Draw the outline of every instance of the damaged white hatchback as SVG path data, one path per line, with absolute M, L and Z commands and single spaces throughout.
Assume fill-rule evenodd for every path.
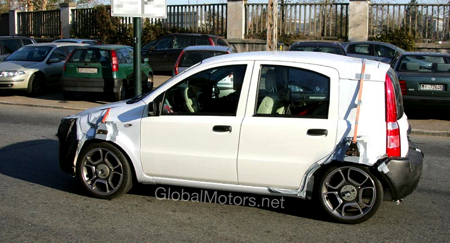
M 403 111 L 401 89 L 395 74 L 387 64 L 325 53 L 291 52 L 255 52 L 220 56 L 205 60 L 164 83 L 152 92 L 129 100 L 97 107 L 63 119 L 58 131 L 60 147 L 60 165 L 63 171 L 77 176 L 83 185 L 93 196 L 110 199 L 126 193 L 135 181 L 148 184 L 161 184 L 260 194 L 278 195 L 317 200 L 330 217 L 343 223 L 360 223 L 372 217 L 383 199 L 399 202 L 416 188 L 422 173 L 423 155 L 408 139 L 409 123 Z

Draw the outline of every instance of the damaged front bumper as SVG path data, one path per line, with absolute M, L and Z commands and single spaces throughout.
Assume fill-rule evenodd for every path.
M 388 184 L 391 194 L 391 199 L 396 201 L 404 199 L 408 195 L 410 194 L 416 189 L 422 174 L 423 162 L 423 152 L 410 142 L 410 147 L 408 153 L 406 157 L 388 158 L 382 159 L 376 163 L 375 167 L 380 173 L 385 182 Z
M 77 118 L 70 118 L 68 119 L 63 119 L 58 129 L 57 135 L 59 142 L 59 164 L 62 170 L 63 171 L 72 175 L 75 175 L 74 161 L 76 154 L 78 142 L 77 135 L 77 125 L 76 127 Z

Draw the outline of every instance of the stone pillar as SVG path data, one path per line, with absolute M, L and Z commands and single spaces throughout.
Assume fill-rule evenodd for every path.
M 245 34 L 245 4 L 248 0 L 228 0 L 227 3 L 227 39 L 243 39 Z
M 349 5 L 349 30 L 348 37 L 349 41 L 367 41 L 369 32 L 369 8 L 370 0 L 350 0 Z
M 18 27 L 17 19 L 18 21 L 17 15 L 18 11 L 17 9 L 15 10 L 10 10 L 9 13 L 9 35 L 11 36 L 18 35 Z
M 76 8 L 76 3 L 62 3 L 60 4 L 59 5 L 60 9 L 61 29 L 61 38 L 69 38 L 71 37 L 70 32 L 71 32 L 72 20 L 72 9 Z

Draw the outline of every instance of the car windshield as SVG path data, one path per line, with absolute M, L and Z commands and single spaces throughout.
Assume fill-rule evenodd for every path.
M 182 57 L 179 64 L 179 67 L 189 67 L 203 60 L 208 58 L 225 54 L 227 54 L 227 52 L 217 51 L 188 51 L 190 52 L 185 52 L 185 53 Z
M 291 51 L 302 51 L 319 52 L 330 53 L 334 54 L 345 55 L 343 50 L 337 47 L 327 46 L 328 47 L 321 46 L 323 47 L 317 46 L 299 46 L 291 48 Z
M 110 62 L 110 51 L 106 50 L 92 49 L 76 49 L 73 54 L 68 61 L 68 62 L 75 63 L 99 63 Z
M 9 61 L 32 61 L 39 62 L 45 60 L 45 59 L 48 55 L 52 49 L 52 47 L 48 46 L 24 46 L 10 55 L 6 60 Z
M 412 55 L 408 56 L 404 56 L 401 61 L 399 68 L 399 71 L 414 72 L 423 72 L 436 73 L 449 72 L 450 68 L 450 62 L 449 58 L 445 56 L 429 55 Z

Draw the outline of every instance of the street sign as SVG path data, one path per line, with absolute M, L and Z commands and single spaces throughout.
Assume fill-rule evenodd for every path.
M 155 18 L 167 18 L 167 7 L 166 0 L 111 0 L 111 16 L 132 17 Z

